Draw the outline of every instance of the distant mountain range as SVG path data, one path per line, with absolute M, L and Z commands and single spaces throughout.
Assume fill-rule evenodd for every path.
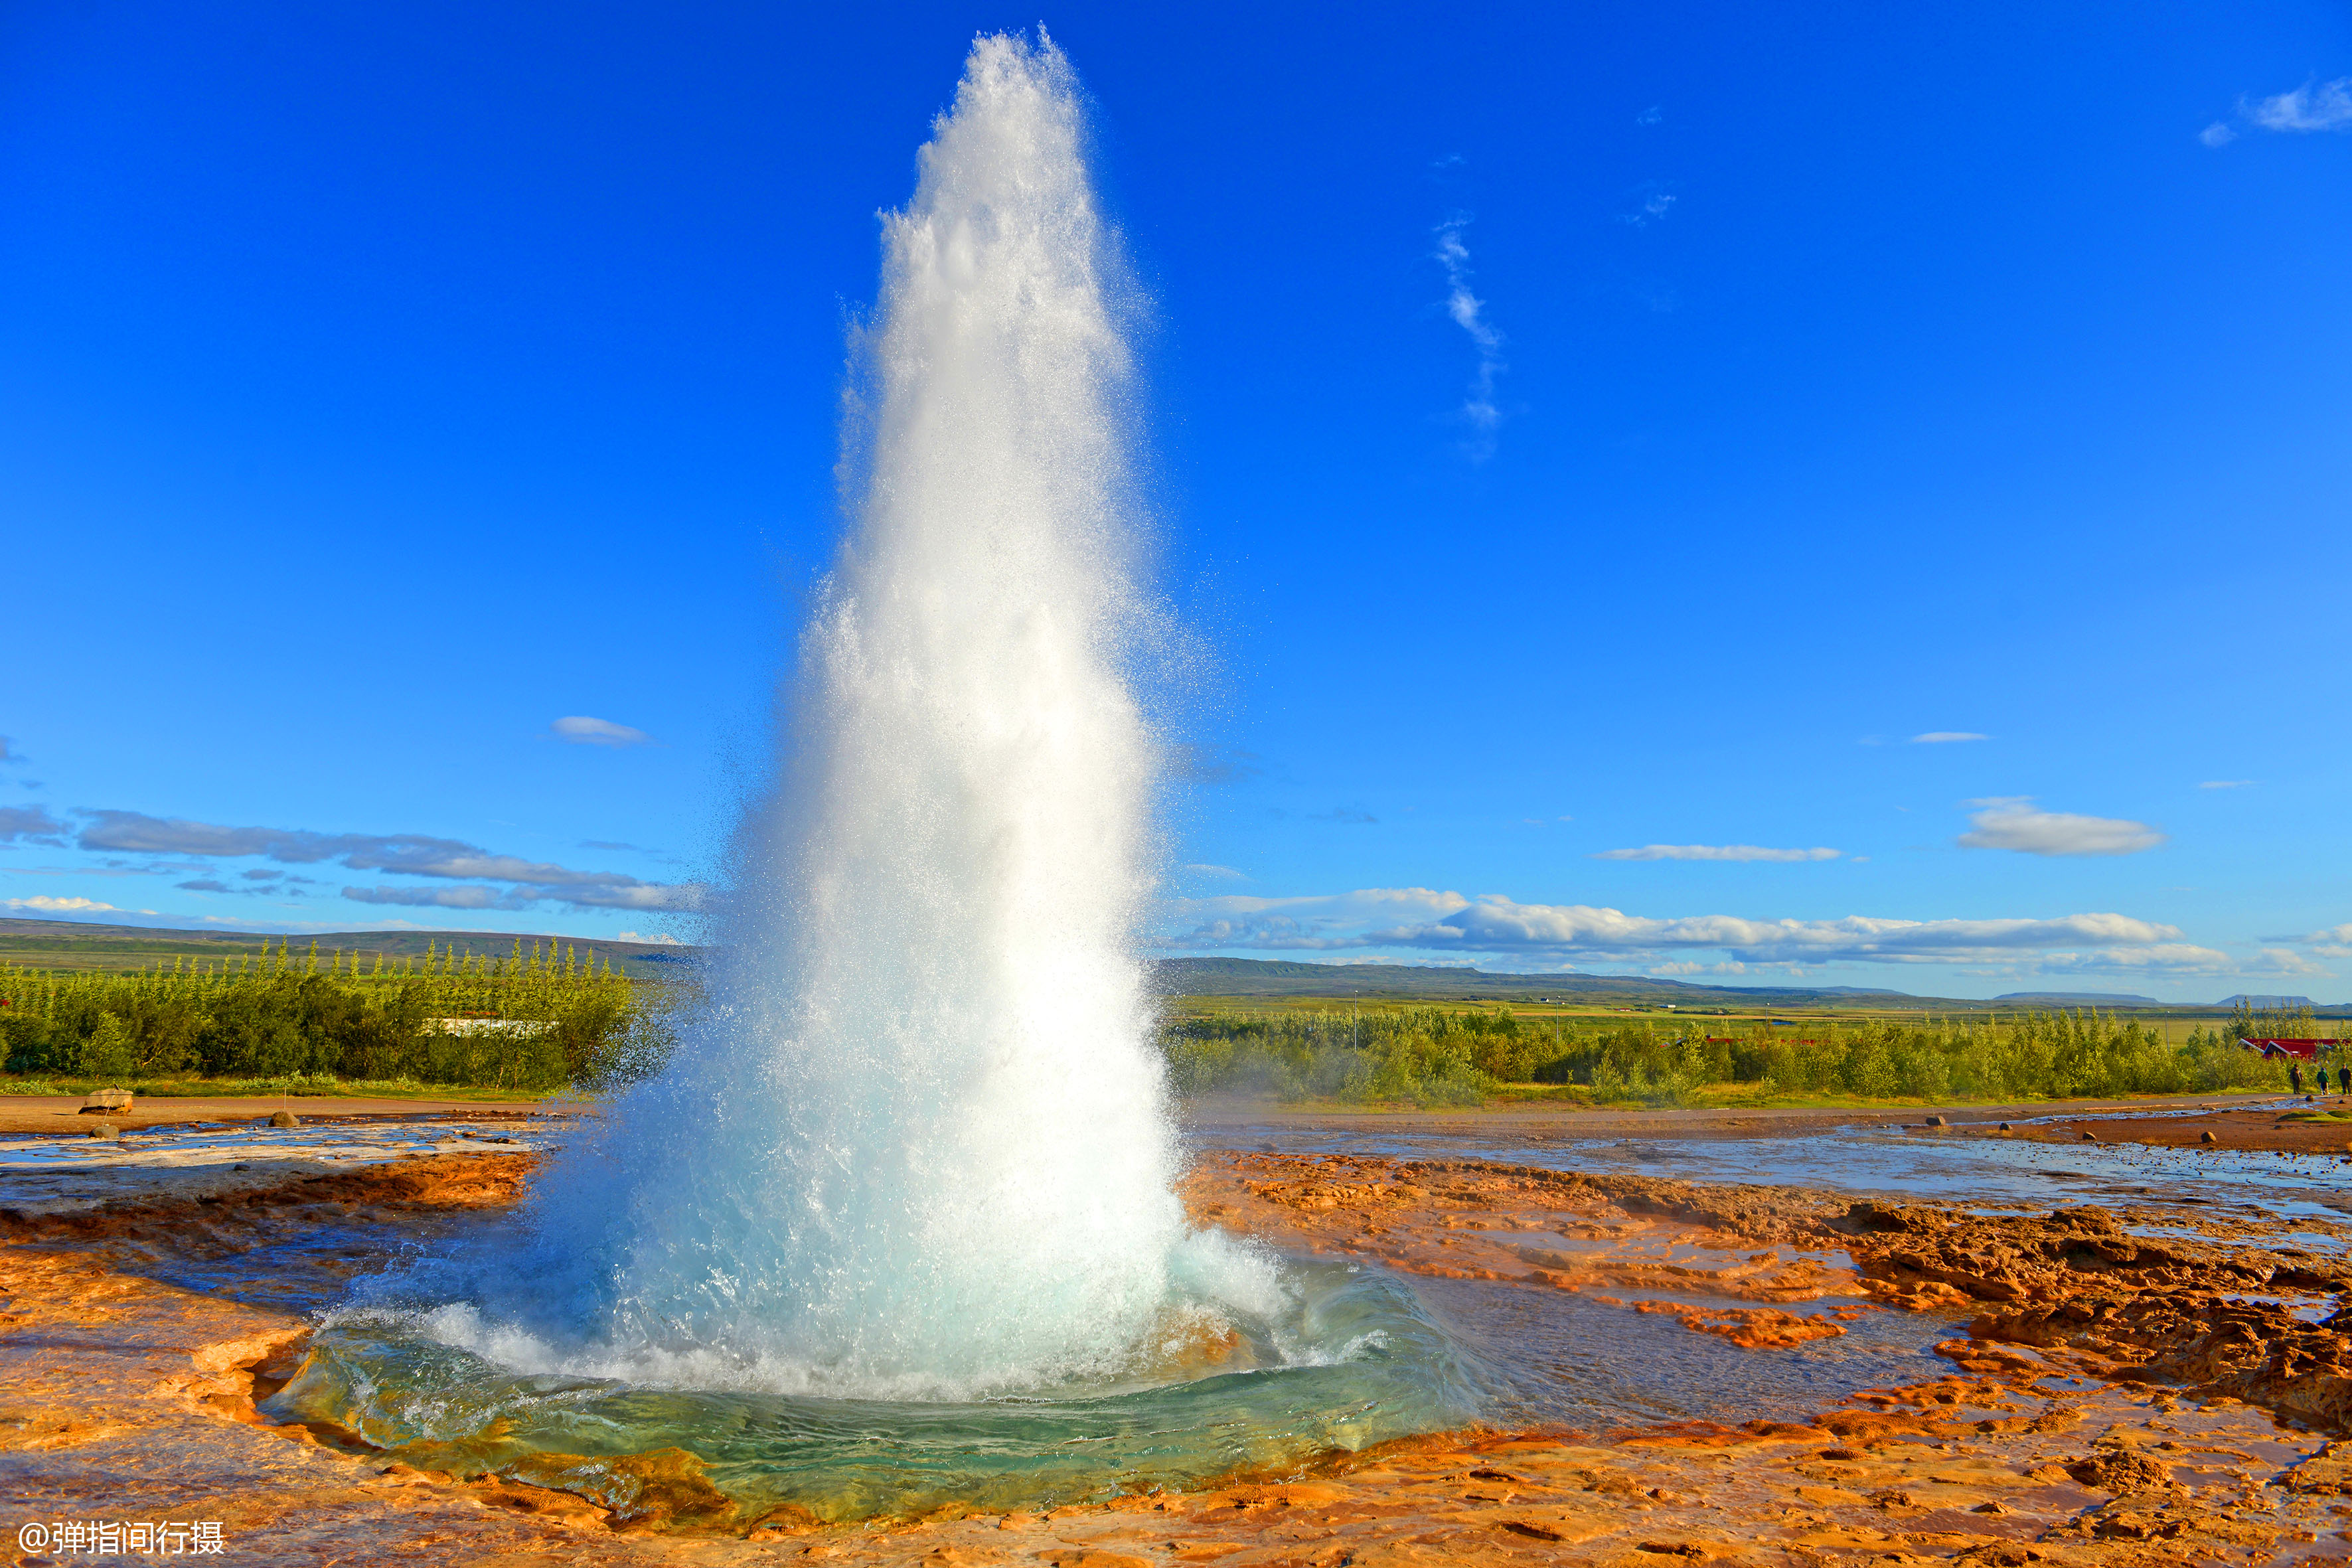
M 2094 992 L 2021 992 L 2003 994 L 1994 999 L 2002 1002 L 2085 1005 L 2095 1005 L 2117 1003 L 2133 1005 L 2161 1005 L 2157 999 L 2134 994 L 2118 994 Z

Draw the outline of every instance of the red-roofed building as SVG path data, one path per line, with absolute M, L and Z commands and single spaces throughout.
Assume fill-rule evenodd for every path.
M 2265 1057 L 2293 1058 L 2308 1061 L 2314 1059 L 2323 1048 L 2334 1048 L 2345 1045 L 2345 1041 L 2336 1038 L 2284 1038 L 2252 1039 L 2241 1038 L 2241 1045 Z

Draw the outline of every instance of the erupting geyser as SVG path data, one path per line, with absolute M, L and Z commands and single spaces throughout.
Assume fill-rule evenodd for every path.
M 1108 1373 L 1180 1323 L 1170 1275 L 1185 1234 L 1171 1186 L 1177 1164 L 1134 936 L 1151 883 L 1154 740 L 1122 671 L 1144 614 L 1132 571 L 1138 523 L 1125 432 L 1131 363 L 1113 312 L 1117 258 L 1087 177 L 1076 84 L 1058 50 L 997 37 L 976 43 L 951 110 L 938 121 L 910 205 L 887 218 L 882 299 L 870 333 L 846 538 L 802 641 L 776 790 L 746 824 L 708 1015 L 688 1030 L 672 1068 L 617 1106 L 611 1133 L 545 1184 L 541 1263 L 577 1258 L 562 1310 L 593 1329 L 602 1363 L 832 1392 L 950 1398 Z
M 1339 1263 L 1290 1260 L 1187 1225 L 1171 1189 L 1179 1163 L 1136 938 L 1153 884 L 1154 737 L 1129 680 L 1153 619 L 1137 584 L 1139 533 L 1128 431 L 1132 370 L 1118 321 L 1118 265 L 1087 178 L 1076 82 L 1055 49 L 995 37 L 976 42 L 952 110 L 938 121 L 911 204 L 887 220 L 883 289 L 851 407 L 845 539 L 800 644 L 773 792 L 746 816 L 711 968 L 665 1071 L 628 1091 L 542 1171 L 527 1211 L 365 1284 L 322 1324 L 298 1374 L 268 1403 L 283 1418 L 330 1422 L 417 1463 L 476 1472 L 543 1454 L 575 1479 L 600 1457 L 686 1450 L 747 1513 L 783 1503 L 835 1519 L 983 1501 L 1007 1507 L 1214 1475 L 1460 1421 L 1479 1397 L 1452 1344 L 1386 1275 Z

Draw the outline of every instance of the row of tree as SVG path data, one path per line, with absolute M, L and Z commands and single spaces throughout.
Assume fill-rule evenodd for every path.
M 643 1040 L 654 1019 L 627 978 L 557 943 L 516 944 L 507 956 L 429 948 L 424 958 L 364 964 L 359 953 L 295 954 L 282 940 L 276 951 L 206 965 L 184 959 L 128 973 L 59 973 L 0 963 L 0 1038 L 8 1072 L 126 1082 L 184 1076 L 237 1079 L 331 1078 L 541 1089 L 602 1079 Z
M 1601 1098 L 1682 1104 L 1707 1086 L 1747 1085 L 1769 1094 L 1988 1101 L 2286 1088 L 2286 1066 L 2242 1047 L 2242 1037 L 2312 1037 L 2316 1025 L 2307 1015 L 2244 1014 L 2172 1046 L 2152 1026 L 2089 1010 L 2016 1013 L 1964 1020 L 1807 1020 L 1783 1027 L 1764 1020 L 1714 1035 L 1698 1019 L 1604 1023 L 1410 1006 L 1406 1008 L 1219 1014 L 1171 1022 L 1161 1039 L 1174 1085 L 1182 1093 L 1234 1093 L 1297 1099 L 1467 1103 L 1508 1084 L 1583 1085 Z

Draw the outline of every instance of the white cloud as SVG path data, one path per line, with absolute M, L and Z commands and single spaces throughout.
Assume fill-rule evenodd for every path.
M 552 732 L 566 742 L 613 747 L 626 747 L 651 743 L 652 738 L 643 731 L 602 719 L 585 716 L 568 716 L 556 719 L 550 726 Z
M 2216 780 L 2201 782 L 2198 787 L 2208 790 L 2231 789 L 2253 786 L 2257 781 L 2248 780 Z
M 2310 85 L 2256 101 L 2245 109 L 2246 115 L 2256 125 L 2273 132 L 2305 132 L 2352 129 L 2352 76 L 2316 85 Z
M 1460 236 L 1469 219 L 1458 218 L 1441 226 L 1436 231 L 1438 243 L 1434 255 L 1445 270 L 1448 285 L 1447 311 L 1452 320 L 1465 331 L 1478 351 L 1478 365 L 1460 414 L 1472 431 L 1467 451 L 1475 462 L 1492 457 L 1502 415 L 1496 400 L 1496 380 L 1507 367 L 1499 353 L 1504 338 L 1485 316 L 1486 303 L 1470 289 L 1469 253 Z
M 1969 817 L 1974 829 L 1957 839 L 1960 847 L 2001 849 L 2043 856 L 2106 856 L 2128 854 L 2155 848 L 2167 842 L 2167 836 L 2150 826 L 2135 821 L 2040 811 L 2031 805 L 2031 797 L 1998 797 L 1968 803 L 1981 807 Z
M 152 913 L 154 911 L 125 911 L 110 904 L 79 897 L 62 898 L 42 895 L 23 898 L 0 900 L 0 908 L 51 913 L 127 912 Z
M 1840 858 L 1840 850 L 1827 847 L 1798 848 L 1775 848 L 1744 845 L 1655 845 L 1596 852 L 1591 858 L 1633 861 L 1678 860 L 1752 862 L 1804 862 L 1832 860 Z
M 2224 122 L 2216 121 L 2210 124 L 2200 132 L 2198 138 L 2201 143 L 2210 148 L 2219 148 L 2236 139 L 2238 133 Z
M 1180 868 L 1188 873 L 1226 879 L 1249 880 L 1245 874 L 1234 868 L 1214 864 L 1196 863 L 1184 865 Z
M 1989 740 L 1990 736 L 1984 733 L 1958 731 L 1931 731 L 1918 734 L 1910 738 L 1910 744 L 1931 744 L 1980 742 Z
M 2326 956 L 2352 958 L 2352 921 L 2314 932 L 2299 940 L 2315 952 Z
M 631 942 L 661 945 L 684 945 L 677 937 L 665 932 L 641 933 L 632 931 L 625 931 L 618 933 L 614 940 Z
M 1192 925 L 1163 942 L 1170 949 L 1334 952 L 1374 948 L 1455 953 L 1465 961 L 1679 962 L 1696 952 L 1720 952 L 1727 962 L 1751 965 L 1847 963 L 2052 964 L 2063 970 L 2100 967 L 2231 973 L 2237 967 L 2226 953 L 2185 942 L 2179 929 L 2116 913 L 2082 913 L 2052 918 L 1921 921 L 1855 916 L 1833 920 L 1757 919 L 1738 916 L 1640 917 L 1610 908 L 1519 903 L 1507 897 L 1411 888 L 1360 889 L 1347 894 L 1284 898 L 1220 897 L 1184 903 L 1179 911 Z

